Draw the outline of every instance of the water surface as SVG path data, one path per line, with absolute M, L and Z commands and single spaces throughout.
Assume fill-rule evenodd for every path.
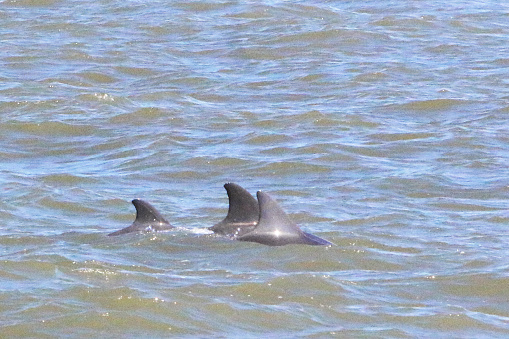
M 3 337 L 260 337 L 353 337 L 400 338 L 425 337 L 504 338 L 509 334 L 509 205 L 509 8 L 505 4 L 460 1 L 442 2 L 204 1 L 182 2 L 12 0 L 0 3 L 0 192 L 0 326 Z M 267 190 L 303 229 L 333 242 L 333 247 L 292 246 L 274 247 L 234 241 L 209 234 L 205 229 L 225 217 L 228 201 L 222 185 L 232 180 L 253 192 Z M 130 224 L 134 218 L 133 197 L 149 200 L 178 229 L 167 232 L 110 237 L 105 235 Z

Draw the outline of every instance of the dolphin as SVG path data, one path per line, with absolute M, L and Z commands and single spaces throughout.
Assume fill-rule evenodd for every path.
M 257 200 L 246 190 L 240 186 L 234 183 L 227 183 L 223 186 L 226 190 L 229 198 L 229 209 L 226 217 L 222 221 L 211 227 L 208 228 L 215 233 L 231 237 L 236 237 L 252 231 L 258 223 L 259 215 L 259 206 Z
M 236 240 L 255 242 L 262 244 L 273 246 L 280 246 L 290 244 L 325 245 L 333 245 L 328 241 L 303 231 L 293 222 L 289 219 L 288 215 L 284 212 L 277 202 L 266 193 L 258 190 L 257 196 L 259 207 L 259 219 L 256 227 L 250 232 L 238 236 Z
M 152 205 L 145 201 L 140 199 L 133 199 L 132 202 L 136 209 L 136 216 L 135 220 L 132 225 L 120 230 L 111 233 L 107 236 L 115 236 L 133 232 L 145 232 L 166 230 L 174 228 L 169 222 L 162 217 L 162 216 Z

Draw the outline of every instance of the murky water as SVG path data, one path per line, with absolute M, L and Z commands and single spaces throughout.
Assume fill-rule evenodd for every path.
M 180 2 L 11 0 L 0 3 L 0 258 L 0 325 L 2 337 L 273 337 L 435 337 L 506 338 L 509 332 L 509 6 L 484 2 L 362 1 L 355 2 L 211 1 Z M 334 242 L 334 247 L 295 246 L 273 247 L 234 241 L 209 234 L 205 229 L 224 218 L 228 205 L 223 183 L 233 181 L 253 192 L 268 191 L 303 229 Z M 178 229 L 160 233 L 106 237 L 109 232 L 128 226 L 134 218 L 133 197 L 149 200 Z

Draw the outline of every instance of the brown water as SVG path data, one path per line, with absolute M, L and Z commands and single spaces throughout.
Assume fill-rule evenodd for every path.
M 178 2 L 13 0 L 0 3 L 0 221 L 0 338 L 101 337 L 323 337 L 404 338 L 423 337 L 504 338 L 509 335 L 509 6 L 494 2 L 361 1 L 357 2 L 208 1 Z M 273 247 L 233 241 L 209 234 L 205 229 L 224 218 L 228 207 L 223 183 L 233 180 L 254 194 L 259 188 L 270 193 L 303 229 L 337 244 L 332 247 L 295 246 Z M 106 234 L 129 225 L 134 218 L 133 197 L 149 200 L 178 229 L 162 233 L 109 238 Z

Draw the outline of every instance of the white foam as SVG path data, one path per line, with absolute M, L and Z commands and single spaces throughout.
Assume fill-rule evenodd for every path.
M 211 234 L 215 233 L 214 232 L 206 228 L 193 228 L 191 229 L 187 229 L 190 233 L 204 235 Z

